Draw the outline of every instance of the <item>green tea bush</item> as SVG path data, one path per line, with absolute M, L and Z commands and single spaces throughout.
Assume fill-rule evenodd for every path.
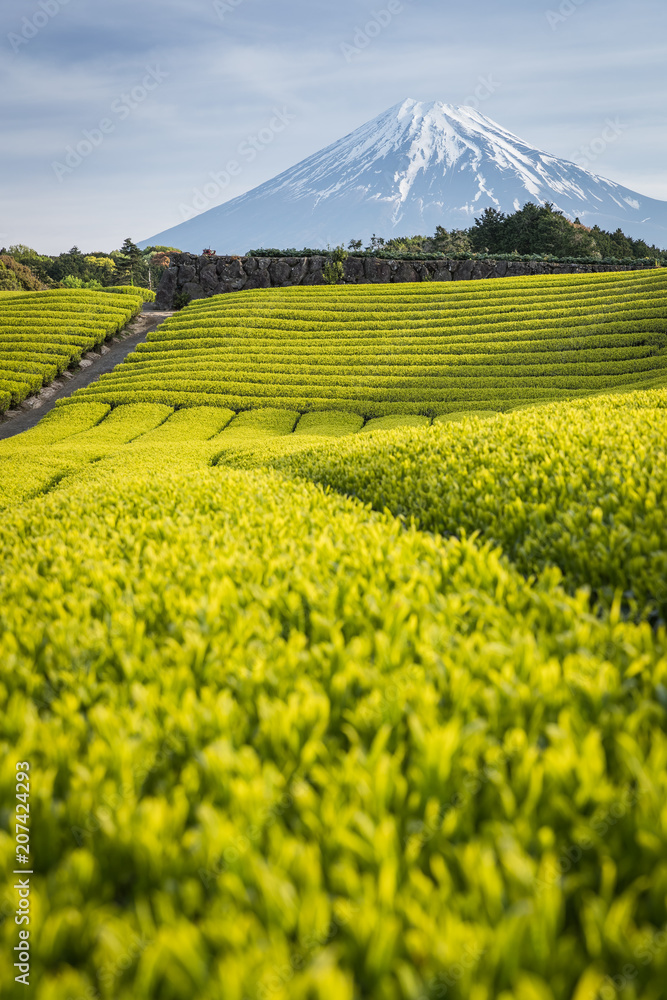
M 257 290 L 199 300 L 160 326 L 122 365 L 73 398 L 92 398 L 115 405 L 136 401 L 158 401 L 174 406 L 210 404 L 237 410 L 262 407 L 307 411 L 339 410 L 369 418 L 406 414 L 430 417 L 449 412 L 508 409 L 528 401 L 564 398 L 667 377 L 667 285 L 663 270 L 649 273 L 552 276 L 496 282 L 317 287 Z
M 114 478 L 76 482 L 5 515 L 0 526 L 0 729 L 3 801 L 13 797 L 13 760 L 30 760 L 34 934 L 31 962 L 38 1000 L 65 1000 L 98 993 L 119 1000 L 145 1000 L 261 996 L 315 1000 L 364 996 L 405 1000 L 445 989 L 456 999 L 591 996 L 628 963 L 635 965 L 637 990 L 659 997 L 667 967 L 661 934 L 667 885 L 662 846 L 667 743 L 662 693 L 667 682 L 665 633 L 590 615 L 585 595 L 567 597 L 552 570 L 531 586 L 492 549 L 468 540 L 443 542 L 311 485 L 270 475 L 201 468 L 197 474 L 143 472 L 136 440 Z M 0 971 L 8 997 L 21 996 L 11 968 L 16 926 L 8 919 L 1 927 Z M 5 871 L 11 871 L 12 838 L 1 834 Z
M 399 427 L 412 427 L 427 426 L 431 423 L 430 419 L 424 416 L 407 416 L 395 415 L 376 418 L 367 421 L 361 431 L 366 433 L 378 430 L 390 430 Z
M 406 518 L 413 518 L 422 529 L 453 535 L 476 532 L 498 544 L 520 570 L 530 575 L 549 565 L 559 566 L 571 588 L 588 585 L 609 605 L 618 591 L 639 613 L 657 608 L 664 619 L 667 615 L 667 389 L 597 398 L 572 404 L 559 403 L 488 419 L 471 415 L 462 428 L 458 423 L 436 423 L 432 428 L 397 430 L 387 437 L 358 436 L 277 461 L 278 466 Z
M 118 331 L 141 310 L 141 297 L 111 296 L 85 290 L 56 290 L 31 293 L 7 294 L 0 299 L 0 414 L 11 405 L 17 405 L 52 380 L 70 365 L 79 361 L 83 352 L 98 345 Z
M 152 290 L 137 286 L 131 286 L 123 285 L 121 286 L 107 286 L 102 289 L 105 292 L 138 296 L 145 302 L 154 302 L 157 294 Z
M 452 412 L 440 415 L 433 420 L 435 424 L 451 422 L 459 422 L 473 416 L 478 418 L 491 417 L 496 415 L 496 411 L 488 410 L 489 411 L 482 410 L 474 411 L 468 411 Z
M 363 427 L 364 419 L 356 414 L 329 410 L 320 412 L 310 412 L 303 415 L 296 426 L 294 433 L 298 435 L 308 435 L 339 436 L 355 433 Z
M 275 408 L 264 408 L 259 410 L 249 410 L 240 412 L 226 429 L 227 435 L 256 437 L 258 434 L 276 436 L 292 433 L 299 419 L 299 412 L 282 410 Z
M 110 408 L 106 404 L 85 403 L 53 411 L 48 421 L 41 423 L 32 431 L 0 443 L 0 510 L 50 490 L 59 482 L 89 463 L 95 462 L 164 421 L 172 412 L 171 408 L 155 403 L 141 403 L 120 408 L 103 419 Z

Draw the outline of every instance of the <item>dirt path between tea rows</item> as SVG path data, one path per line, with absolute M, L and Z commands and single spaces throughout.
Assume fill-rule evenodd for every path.
M 79 367 L 62 374 L 52 383 L 14 409 L 7 411 L 0 419 L 0 440 L 11 437 L 35 426 L 55 405 L 58 400 L 72 395 L 75 391 L 89 385 L 97 380 L 101 374 L 111 372 L 130 353 L 161 323 L 174 313 L 165 311 L 156 311 L 152 303 L 146 303 L 141 312 L 116 336 L 83 356 Z

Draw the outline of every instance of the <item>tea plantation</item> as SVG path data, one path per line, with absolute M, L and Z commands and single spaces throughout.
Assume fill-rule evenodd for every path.
M 155 295 L 144 290 L 121 286 L 109 290 L 112 294 L 82 290 L 57 290 L 49 292 L 0 292 L 0 414 L 52 381 L 74 362 L 78 362 L 84 352 L 100 344 L 123 328 L 131 318 L 141 311 L 143 301 Z
M 0 711 L 3 885 L 0 892 L 2 997 L 25 996 L 12 968 L 16 911 L 15 762 L 30 763 L 31 991 L 38 1000 L 436 1000 L 662 1000 L 667 979 L 667 474 L 664 276 L 659 272 L 443 286 L 269 290 L 197 302 L 161 326 L 125 363 L 46 416 L 34 429 L 0 443 Z
M 364 417 L 404 414 L 436 415 L 461 410 L 505 410 L 527 402 L 559 399 L 616 386 L 649 384 L 667 374 L 667 280 L 664 270 L 646 272 L 508 279 L 502 281 L 273 289 L 218 296 L 194 303 L 162 325 L 125 363 L 82 392 L 83 398 L 114 404 L 157 400 L 173 406 L 218 405 L 237 410 L 266 406 L 306 411 L 332 408 L 354 412 Z

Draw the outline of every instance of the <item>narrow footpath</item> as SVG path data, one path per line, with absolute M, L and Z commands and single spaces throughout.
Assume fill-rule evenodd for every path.
M 0 417 L 0 440 L 6 439 L 29 429 L 37 424 L 55 405 L 58 400 L 72 395 L 75 391 L 97 381 L 100 375 L 111 371 L 120 363 L 161 323 L 174 313 L 169 311 L 157 311 L 152 303 L 145 303 L 141 313 L 115 336 L 84 355 L 76 369 L 63 372 L 55 381 L 35 395 L 27 399 L 18 407 L 10 410 Z

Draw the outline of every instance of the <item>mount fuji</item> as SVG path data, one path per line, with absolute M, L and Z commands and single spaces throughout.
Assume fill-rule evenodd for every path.
M 250 191 L 148 239 L 139 246 L 170 245 L 196 254 L 209 245 L 219 253 L 244 253 L 251 248 L 322 248 L 348 242 L 352 237 L 368 242 L 373 232 L 387 239 L 397 235 L 434 234 L 437 224 L 449 229 L 470 227 L 487 206 L 510 214 L 528 201 L 552 203 L 570 219 L 611 231 L 620 228 L 628 235 L 667 247 L 667 202 L 647 198 L 573 163 L 535 148 L 473 108 L 406 99 L 353 132 Z

